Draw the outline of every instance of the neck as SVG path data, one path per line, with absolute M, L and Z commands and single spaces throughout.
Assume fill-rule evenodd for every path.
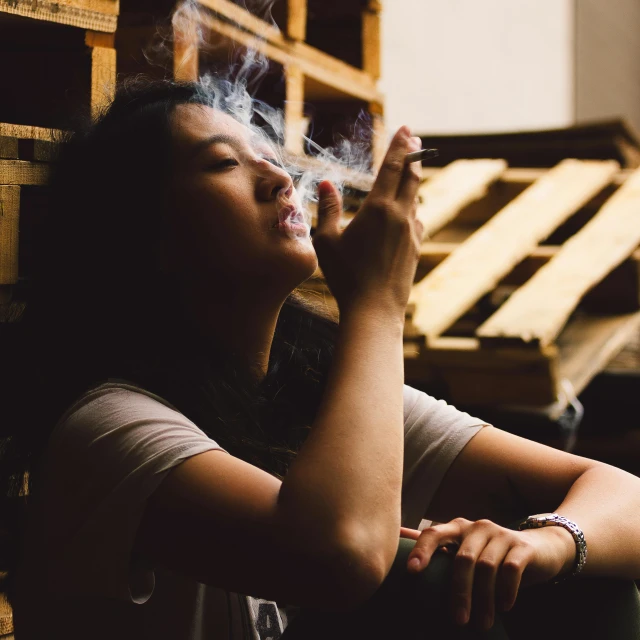
M 237 287 L 234 292 L 243 291 L 243 295 L 233 294 L 211 295 L 210 287 L 207 295 L 192 291 L 186 299 L 190 301 L 185 307 L 189 323 L 202 339 L 213 348 L 241 363 L 259 383 L 267 374 L 271 348 L 280 311 L 284 302 L 284 298 L 278 301 L 262 299 L 256 292 L 247 292 L 247 288 Z

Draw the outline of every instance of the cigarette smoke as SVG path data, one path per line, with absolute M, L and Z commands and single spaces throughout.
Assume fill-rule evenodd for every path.
M 303 209 L 306 223 L 311 226 L 309 204 L 318 202 L 317 185 L 323 180 L 331 180 L 342 193 L 345 189 L 345 170 L 368 172 L 371 166 L 371 141 L 374 134 L 368 114 L 362 111 L 353 125 L 349 138 L 341 136 L 332 147 L 323 148 L 312 140 L 309 135 L 303 135 L 305 152 L 315 159 L 312 163 L 284 152 L 285 120 L 281 110 L 253 97 L 270 68 L 269 59 L 260 52 L 260 36 L 257 36 L 254 47 L 235 47 L 225 69 L 199 75 L 199 81 L 208 105 L 230 115 L 250 129 L 251 136 L 272 148 L 279 162 L 292 177 Z M 165 68 L 172 55 L 174 34 L 180 34 L 187 41 L 197 45 L 198 50 L 209 52 L 229 47 L 228 42 L 205 27 L 208 9 L 195 0 L 186 0 L 176 9 L 171 18 L 172 35 L 159 33 L 155 44 L 144 53 L 151 65 L 164 64 Z M 275 0 L 236 0 L 234 3 L 263 19 L 272 28 L 278 28 L 271 12 Z M 189 64 L 188 57 L 182 64 Z

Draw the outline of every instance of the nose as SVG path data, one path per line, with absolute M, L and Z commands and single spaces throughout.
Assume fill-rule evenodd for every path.
M 285 170 L 264 159 L 260 159 L 257 164 L 257 168 L 258 178 L 256 190 L 258 199 L 264 201 L 274 201 L 281 190 L 289 190 L 293 185 L 291 177 Z

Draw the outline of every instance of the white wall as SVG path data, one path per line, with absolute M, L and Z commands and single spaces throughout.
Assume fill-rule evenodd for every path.
M 382 23 L 382 75 L 380 87 L 385 94 L 386 125 L 390 132 L 406 122 L 417 134 L 497 132 L 563 127 L 572 124 L 574 116 L 573 59 L 573 0 L 384 0 Z

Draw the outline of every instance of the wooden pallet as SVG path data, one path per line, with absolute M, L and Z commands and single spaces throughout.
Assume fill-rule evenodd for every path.
M 405 372 L 407 380 L 428 384 L 445 383 L 454 402 L 465 406 L 505 406 L 544 412 L 555 420 L 598 372 L 634 337 L 640 325 L 640 251 L 640 172 L 621 171 L 617 162 L 565 160 L 550 170 L 508 169 L 501 160 L 459 160 L 441 169 L 426 169 L 419 216 L 426 226 L 419 268 L 408 306 L 405 333 Z M 320 273 L 305 285 L 310 297 L 321 297 L 337 311 Z
M 192 16 L 197 25 L 182 21 L 174 34 L 174 76 L 179 79 L 196 80 L 200 74 L 198 37 L 202 28 L 206 28 L 218 51 L 225 47 L 246 47 L 260 53 L 283 68 L 285 87 L 284 111 L 285 119 L 285 147 L 288 152 L 298 155 L 304 154 L 304 135 L 308 122 L 303 109 L 306 102 L 358 100 L 367 105 L 374 132 L 372 152 L 375 166 L 379 163 L 384 151 L 383 98 L 376 85 L 380 72 L 380 1 L 369 0 L 362 11 L 362 68 L 357 68 L 306 43 L 307 11 L 307 0 L 287 0 L 287 24 L 284 32 L 228 0 L 198 0 L 200 10 Z
M 51 121 L 51 104 L 46 104 L 52 93 L 64 103 L 64 112 L 69 113 L 86 107 L 94 117 L 114 96 L 116 80 L 116 53 L 114 41 L 119 0 L 70 0 L 55 3 L 26 0 L 0 0 L 0 30 L 3 34 L 3 57 L 6 67 L 13 75 L 1 79 L 0 91 L 11 97 L 12 110 L 9 116 L 0 107 L 0 120 L 11 118 L 13 122 L 25 125 L 57 125 Z M 19 86 L 22 75 L 30 77 L 29 93 L 23 98 L 24 89 Z M 71 86 L 83 96 L 70 101 L 65 95 Z M 25 47 L 25 43 L 31 43 L 31 50 Z M 15 70 L 19 70 L 21 75 L 17 76 Z

